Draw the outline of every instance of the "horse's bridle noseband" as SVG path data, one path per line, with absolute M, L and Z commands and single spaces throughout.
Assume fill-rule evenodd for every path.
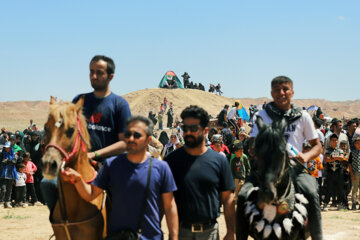
M 85 143 L 85 139 L 81 131 L 81 120 L 79 115 L 77 115 L 77 119 L 78 129 L 76 136 L 75 143 L 71 152 L 69 153 L 68 153 L 61 147 L 59 145 L 50 143 L 45 148 L 45 150 L 46 152 L 48 148 L 52 147 L 56 149 L 60 152 L 63 157 L 61 164 L 61 168 L 60 166 L 61 171 L 63 171 L 66 163 L 68 163 L 71 157 L 73 157 L 77 151 L 77 149 L 80 141 L 82 151 L 85 152 L 86 150 Z

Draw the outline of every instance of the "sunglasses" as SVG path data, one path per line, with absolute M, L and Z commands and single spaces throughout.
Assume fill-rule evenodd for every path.
M 190 129 L 190 132 L 196 132 L 202 127 L 198 124 L 196 125 L 182 125 L 181 127 L 184 133 L 188 132 Z
M 125 138 L 130 138 L 132 136 L 135 138 L 133 139 L 138 139 L 142 137 L 142 136 L 143 135 L 138 132 L 133 132 L 133 133 L 129 131 L 126 131 L 124 135 L 125 135 Z

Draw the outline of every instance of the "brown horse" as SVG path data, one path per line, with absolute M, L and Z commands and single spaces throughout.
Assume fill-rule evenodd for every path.
M 58 175 L 58 200 L 53 211 L 50 215 L 50 220 L 57 240 L 62 239 L 85 239 L 89 240 L 102 239 L 106 236 L 107 219 L 105 206 L 106 194 L 104 193 L 92 201 L 88 202 L 82 199 L 75 188 L 74 184 L 64 181 L 61 173 L 64 167 L 70 167 L 78 171 L 87 182 L 91 182 L 96 177 L 96 172 L 88 160 L 87 153 L 90 147 L 86 121 L 82 113 L 82 108 L 84 100 L 82 98 L 75 104 L 68 102 L 58 101 L 51 96 L 50 105 L 50 112 L 45 126 L 47 145 L 42 160 L 44 178 L 53 179 Z

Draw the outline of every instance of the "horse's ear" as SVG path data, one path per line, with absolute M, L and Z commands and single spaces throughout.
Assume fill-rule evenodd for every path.
M 50 104 L 55 104 L 57 102 L 57 98 L 52 96 L 50 98 Z
M 84 95 L 82 95 L 79 99 L 75 105 L 76 107 L 77 112 L 81 111 L 84 103 Z
M 265 125 L 265 124 L 261 116 L 257 115 L 259 116 L 256 116 L 256 123 L 258 127 L 259 130 L 263 128 Z

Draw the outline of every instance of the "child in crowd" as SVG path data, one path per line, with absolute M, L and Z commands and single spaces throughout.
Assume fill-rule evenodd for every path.
M 217 152 L 221 155 L 225 157 L 226 159 L 226 156 L 224 152 L 222 150 L 222 145 L 223 145 L 220 137 L 216 138 L 213 138 L 212 145 L 211 145 L 213 150 Z
M 163 113 L 161 110 L 158 114 L 158 118 L 159 130 L 163 130 Z
M 7 141 L 5 144 L 3 149 L 0 155 L 0 208 L 4 207 L 7 208 L 12 208 L 11 203 L 11 199 L 12 187 L 13 181 L 17 179 L 16 165 L 15 167 L 16 161 L 15 154 L 10 142 L 11 141 Z
M 250 175 L 250 163 L 248 157 L 244 153 L 244 149 L 243 144 L 241 142 L 234 144 L 234 152 L 235 152 L 231 157 L 230 162 L 230 166 L 232 174 L 234 179 L 235 185 L 235 202 L 237 202 L 238 193 L 245 182 L 245 178 Z
M 348 141 L 346 140 L 342 140 L 340 143 L 339 148 L 343 150 L 344 154 L 344 160 L 340 163 L 342 163 L 344 178 L 344 204 L 347 208 L 349 207 L 348 202 L 347 196 L 350 194 L 351 189 L 351 185 L 350 168 L 348 160 L 349 160 L 349 154 L 350 154 L 348 150 Z
M 352 182 L 352 210 L 356 210 L 356 204 L 359 204 L 360 196 L 359 198 L 358 192 L 360 195 L 360 136 L 356 136 L 354 139 L 354 146 L 355 148 L 351 151 L 349 159 L 350 169 L 351 178 Z M 360 210 L 360 205 L 359 208 Z
M 34 205 L 39 206 L 44 205 L 40 202 L 39 202 L 35 191 L 34 182 L 34 178 L 33 176 L 37 169 L 36 165 L 30 160 L 30 154 L 31 153 L 27 152 L 24 154 L 24 158 L 25 172 L 27 178 L 26 181 L 26 200 L 30 203 Z
M 166 97 L 165 96 L 163 100 L 164 112 L 166 112 L 167 108 L 167 102 L 168 102 Z
M 317 181 L 319 186 L 318 189 L 318 190 L 320 202 L 321 205 L 321 198 L 320 187 L 322 182 L 322 178 L 320 177 L 319 176 L 319 170 L 320 172 L 323 168 L 322 160 L 321 159 L 320 155 L 314 159 L 312 160 L 307 163 L 307 167 L 311 175 L 316 178 Z M 311 150 L 312 146 L 308 143 L 304 143 L 303 146 L 303 153 L 305 153 Z
M 335 133 L 330 136 L 330 147 L 325 150 L 325 158 L 327 169 L 327 187 L 323 210 L 328 212 L 328 204 L 330 200 L 330 195 L 337 197 L 338 209 L 344 209 L 343 205 L 345 201 L 344 199 L 345 195 L 344 186 L 344 178 L 342 165 L 341 163 L 344 159 L 344 154 L 343 150 L 337 147 L 338 141 L 338 137 Z M 335 201 L 334 197 L 333 196 L 333 201 Z
M 26 180 L 27 178 L 25 172 L 24 174 L 25 168 L 26 168 L 24 164 L 18 164 L 17 178 L 15 186 L 15 195 L 16 193 L 15 202 L 15 206 L 27 207 L 28 206 L 25 202 L 26 196 Z

